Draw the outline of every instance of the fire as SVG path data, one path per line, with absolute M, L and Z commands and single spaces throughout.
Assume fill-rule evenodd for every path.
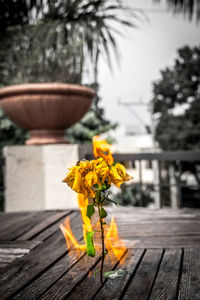
M 75 249 L 77 250 L 77 254 L 80 255 L 80 251 L 84 251 L 86 250 L 86 246 L 84 243 L 83 245 L 79 244 L 75 237 L 74 236 L 72 232 L 70 224 L 70 220 L 68 216 L 65 220 L 64 224 L 61 224 L 60 227 L 61 231 L 62 231 L 66 241 L 68 250 L 71 249 Z
M 125 244 L 123 240 L 119 237 L 117 225 L 115 221 L 115 219 L 112 215 L 112 219 L 110 225 L 106 234 L 105 243 L 106 248 L 111 258 L 112 261 L 113 259 L 113 254 L 121 264 L 122 262 L 123 264 L 125 256 L 123 255 L 125 254 L 127 249 Z
M 112 154 L 111 149 L 112 146 L 105 141 L 107 140 L 101 140 L 99 136 L 94 136 L 93 139 L 93 150 L 94 156 L 95 158 L 100 157 L 104 158 L 109 164 L 110 165 L 112 165 L 114 161 Z
M 87 209 L 87 205 L 89 204 L 88 198 L 86 197 L 82 194 L 78 194 L 78 206 L 81 212 L 83 223 L 83 234 L 85 242 L 86 244 L 86 233 L 90 231 L 92 231 L 92 227 L 90 219 L 86 216 Z
M 90 219 L 86 216 L 87 208 L 89 201 L 87 197 L 82 194 L 78 194 L 78 200 L 77 198 L 79 208 L 81 212 L 83 223 L 82 225 L 83 229 L 84 244 L 79 243 L 74 236 L 70 226 L 70 221 L 68 217 L 66 218 L 65 223 L 60 225 L 60 228 L 62 231 L 66 240 L 68 250 L 71 249 L 76 249 L 78 255 L 80 256 L 81 251 L 86 251 L 86 236 L 87 232 L 95 231 L 94 240 L 94 245 L 96 250 L 101 254 L 100 238 L 99 227 L 99 221 L 95 221 L 95 217 L 93 217 L 93 225 Z M 127 249 L 123 240 L 119 237 L 117 225 L 113 216 L 110 225 L 106 225 L 104 229 L 105 231 L 105 246 L 108 253 L 113 263 L 116 263 L 116 258 L 121 264 L 124 260 L 125 254 Z M 107 144 L 106 140 L 100 140 L 99 136 L 94 136 L 93 141 L 94 157 L 103 157 L 111 166 L 113 163 L 113 157 L 111 151 L 111 145 Z

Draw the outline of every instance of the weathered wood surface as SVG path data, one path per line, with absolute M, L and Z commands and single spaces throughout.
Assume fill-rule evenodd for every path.
M 74 249 L 67 250 L 65 241 L 59 227 L 66 217 L 69 216 L 73 233 L 78 241 L 83 242 L 82 229 L 80 212 L 74 211 L 56 211 L 0 214 L 0 299 L 69 299 L 73 300 L 104 299 L 132 299 L 136 300 L 149 299 L 189 299 L 200 299 L 200 210 L 154 210 L 137 208 L 119 208 L 110 210 L 115 214 L 121 237 L 125 239 L 129 248 L 126 259 L 122 265 L 116 261 L 112 262 L 107 254 L 105 262 L 105 271 L 120 269 L 125 271 L 124 276 L 113 280 L 104 278 L 102 285 L 99 280 L 99 273 L 95 276 L 95 271 L 100 268 L 99 256 L 91 259 L 84 253 L 77 254 Z

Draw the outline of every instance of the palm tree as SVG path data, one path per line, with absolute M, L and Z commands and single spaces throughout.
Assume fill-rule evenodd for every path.
M 186 16 L 188 16 L 190 20 L 192 20 L 194 15 L 195 17 L 196 15 L 196 20 L 199 21 L 200 19 L 200 1 L 198 0 L 166 0 L 169 6 L 169 9 L 173 10 L 176 13 L 182 13 Z M 160 0 L 153 0 L 156 2 L 160 2 Z
M 9 48 L 8 54 L 8 58 L 0 68 L 11 66 L 8 73 L 10 77 L 17 72 L 18 76 L 15 75 L 15 80 L 23 81 L 27 80 L 34 81 L 36 77 L 38 81 L 54 80 L 54 76 L 62 81 L 69 81 L 79 83 L 82 81 L 82 74 L 91 65 L 94 76 L 94 81 L 96 81 L 98 66 L 99 56 L 103 54 L 111 67 L 110 55 L 113 50 L 119 61 L 119 53 L 116 38 L 116 34 L 122 34 L 115 27 L 114 23 L 120 24 L 124 27 L 134 27 L 134 21 L 136 17 L 128 8 L 124 6 L 120 0 L 74 0 L 52 1 L 53 0 L 41 1 L 39 6 L 36 1 L 31 1 L 31 6 L 27 8 L 27 12 L 24 8 L 26 16 L 28 15 L 28 22 L 21 22 L 21 26 L 17 26 L 16 21 L 11 27 L 8 21 L 8 28 L 6 28 L 6 39 L 7 43 L 3 43 L 0 50 L 1 54 L 5 51 L 5 47 Z M 13 68 L 15 64 L 18 68 Z M 18 61 L 19 57 L 19 65 L 16 64 Z

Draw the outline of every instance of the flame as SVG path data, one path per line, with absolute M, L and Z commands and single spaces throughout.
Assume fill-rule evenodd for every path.
M 119 237 L 117 225 L 114 217 L 112 215 L 112 219 L 109 227 L 105 237 L 105 245 L 109 255 L 110 255 L 112 261 L 114 260 L 113 257 L 113 255 L 121 263 L 123 263 L 125 258 L 124 254 L 126 253 L 127 249 L 125 244 L 123 240 Z
M 83 223 L 83 234 L 85 242 L 86 244 L 86 233 L 90 231 L 92 231 L 92 227 L 90 219 L 86 216 L 87 208 L 87 207 L 89 203 L 88 198 L 82 194 L 78 194 L 78 206 L 81 212 Z
M 101 140 L 100 136 L 97 135 L 93 137 L 93 150 L 94 156 L 95 158 L 100 157 L 104 158 L 109 164 L 110 165 L 112 165 L 114 161 L 111 150 L 112 146 L 105 141 L 107 140 Z
M 68 216 L 65 220 L 64 224 L 61 224 L 60 227 L 61 231 L 62 231 L 66 241 L 67 245 L 67 249 L 76 249 L 77 251 L 78 256 L 80 256 L 81 252 L 79 251 L 85 251 L 86 249 L 86 245 L 84 244 L 79 244 L 72 232 L 70 224 L 70 220 Z
M 86 251 L 86 236 L 87 232 L 95 231 L 94 240 L 95 249 L 101 254 L 101 236 L 99 232 L 100 225 L 98 220 L 95 223 L 95 215 L 93 216 L 94 224 L 92 224 L 90 219 L 86 216 L 87 208 L 89 201 L 87 197 L 82 194 L 78 194 L 78 198 L 77 199 L 79 208 L 81 212 L 83 223 L 82 225 L 83 229 L 84 244 L 80 244 L 76 239 L 71 229 L 70 224 L 70 220 L 68 216 L 64 223 L 59 226 L 62 231 L 66 240 L 68 250 L 71 249 L 76 249 L 78 257 L 79 255 L 80 257 L 81 251 Z M 107 250 L 112 262 L 116 264 L 116 259 L 122 263 L 125 258 L 125 254 L 127 249 L 124 242 L 119 236 L 117 226 L 117 225 L 113 216 L 110 225 L 105 226 L 105 246 Z M 93 139 L 93 148 L 95 157 L 103 157 L 111 166 L 114 161 L 111 151 L 111 146 L 104 140 L 100 140 L 100 136 L 95 136 Z
M 90 270 L 88 274 L 88 277 L 91 277 L 92 273 L 92 270 Z

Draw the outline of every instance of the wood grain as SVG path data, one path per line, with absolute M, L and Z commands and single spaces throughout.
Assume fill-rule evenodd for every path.
M 121 237 L 126 240 L 130 255 L 123 265 L 112 264 L 107 254 L 106 258 L 105 271 L 113 269 L 124 268 L 126 272 L 125 276 L 112 280 L 106 278 L 101 286 L 99 279 L 99 273 L 95 278 L 94 273 L 99 267 L 99 256 L 92 260 L 82 253 L 80 257 L 75 254 L 70 257 L 67 252 L 65 240 L 59 228 L 60 223 L 64 221 L 65 217 L 69 213 L 72 230 L 77 240 L 82 239 L 82 222 L 80 213 L 73 211 L 57 211 L 31 212 L 0 214 L 0 299 L 30 300 L 35 299 L 62 299 L 66 298 L 72 300 L 106 299 L 110 300 L 121 299 L 132 299 L 136 300 L 149 299 L 173 299 L 185 300 L 200 299 L 200 235 L 199 231 L 200 219 L 200 210 L 186 209 L 174 211 L 169 209 L 155 210 L 139 208 L 122 207 L 116 209 L 108 208 L 109 216 L 114 212 Z M 92 275 L 88 277 L 89 270 L 92 269 Z
M 63 275 L 63 277 L 59 280 L 48 290 L 42 295 L 42 299 L 44 300 L 55 299 L 59 299 L 59 300 L 63 299 L 68 298 L 68 296 L 74 287 L 82 281 L 88 274 L 90 270 L 91 269 L 95 266 L 100 259 L 99 255 L 93 258 L 86 255 L 83 258 L 77 262 L 77 264 L 72 267 L 67 273 Z
M 162 299 L 168 300 L 172 300 L 176 299 L 177 289 L 178 285 L 179 273 L 181 262 L 182 249 L 166 249 L 159 269 L 153 288 L 149 299 L 155 300 Z
M 148 294 L 149 296 L 159 265 L 160 261 L 161 261 L 163 250 L 161 249 L 148 249 L 145 253 L 143 258 L 138 269 L 131 282 L 125 294 L 123 299 L 127 300 L 130 299 L 134 298 L 134 300 L 144 300 L 148 299 Z M 142 287 L 141 289 L 141 285 L 142 283 Z
M 99 262 L 94 268 L 92 271 L 91 276 L 88 276 L 74 288 L 68 296 L 67 299 L 76 300 L 80 299 L 84 300 L 93 299 L 95 295 L 96 295 L 98 291 L 104 284 L 107 280 L 107 279 L 103 277 L 103 282 L 101 285 L 100 280 L 100 273 L 99 273 L 101 262 Z M 112 261 L 109 255 L 106 255 L 105 259 L 104 268 L 104 272 L 106 272 L 114 269 L 118 266 L 118 262 L 117 260 L 112 258 Z
M 186 299 L 199 300 L 200 298 L 200 248 L 198 249 L 184 249 L 183 264 L 181 278 L 179 290 L 179 295 L 178 299 L 181 300 L 188 300 Z
M 71 269 L 73 265 L 76 264 L 83 254 L 80 256 L 77 255 L 76 251 L 72 250 L 70 255 L 66 254 L 60 259 L 56 262 L 46 271 L 40 276 L 33 281 L 28 284 L 25 288 L 14 297 L 11 298 L 14 299 L 21 300 L 30 299 L 35 299 L 41 296 L 47 290 L 58 280 L 67 272 Z
M 111 299 L 115 300 L 120 299 L 131 278 L 134 274 L 141 260 L 144 253 L 144 249 L 138 249 L 134 250 L 130 250 L 127 258 L 123 264 L 117 266 L 117 269 L 121 269 L 125 271 L 125 275 L 121 277 L 114 279 L 115 280 L 108 279 L 105 284 L 99 291 L 94 299 Z
M 56 225 L 55 224 L 59 226 L 59 225 L 64 219 L 67 216 L 72 212 L 70 211 L 65 211 L 54 213 L 47 218 L 37 224 L 30 230 L 29 230 L 17 238 L 17 240 L 27 240 L 32 239 L 40 234 L 40 240 L 44 240 L 48 235 L 44 235 L 44 230 L 47 234 L 47 230 L 51 228 L 51 234 L 52 232 L 52 225 Z M 55 226 L 53 227 L 57 228 Z M 36 239 L 39 240 L 39 238 Z
M 6 267 L 1 279 L 0 286 L 0 299 L 3 298 L 9 297 L 15 293 L 20 289 L 26 284 L 33 280 L 39 274 L 46 271 L 47 267 L 48 268 L 66 252 L 66 244 L 63 235 L 59 229 L 40 245 L 36 248 L 29 254 L 18 260 L 13 262 L 12 266 Z M 81 219 L 80 214 L 74 213 L 71 221 L 72 229 L 76 226 L 76 231 L 79 236 L 82 231 L 82 226 L 76 224 L 81 224 Z
M 28 213 L 24 215 L 18 217 L 18 214 L 10 216 L 8 220 L 4 222 L 1 228 L 0 229 L 0 240 L 13 240 L 32 229 L 34 226 L 41 222 L 48 217 L 53 215 L 53 212 L 31 212 L 33 213 Z

